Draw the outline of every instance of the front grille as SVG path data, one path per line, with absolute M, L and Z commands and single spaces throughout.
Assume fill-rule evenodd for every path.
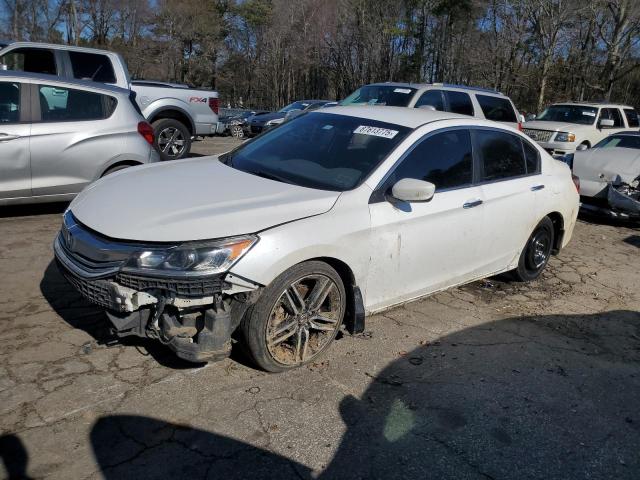
M 73 274 L 60 262 L 58 262 L 59 268 L 69 283 L 75 287 L 84 298 L 97 305 L 115 311 L 123 311 L 123 305 L 116 303 L 112 290 L 108 281 L 102 280 L 88 280 L 78 277 Z
M 523 128 L 523 132 L 528 136 L 534 140 L 538 142 L 548 142 L 551 138 L 555 132 L 554 131 L 540 130 L 527 128 Z
M 140 291 L 152 289 L 158 289 L 172 292 L 180 296 L 191 297 L 195 297 L 210 296 L 216 293 L 220 293 L 224 289 L 230 288 L 230 285 L 222 280 L 221 276 L 197 279 L 152 278 L 128 274 L 129 273 L 121 273 L 116 276 L 116 282 L 124 286 Z

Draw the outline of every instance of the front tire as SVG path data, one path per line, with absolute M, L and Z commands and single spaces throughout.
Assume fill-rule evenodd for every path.
M 156 146 L 163 161 L 183 158 L 189 154 L 191 145 L 191 135 L 188 128 L 184 124 L 177 120 L 170 118 L 163 118 L 153 122 L 153 127 Z
M 244 345 L 255 363 L 261 368 L 270 372 L 280 372 L 301 366 L 317 360 L 328 348 L 335 338 L 344 319 L 346 303 L 346 292 L 340 276 L 330 265 L 319 261 L 309 261 L 294 266 L 275 279 L 264 291 L 254 306 L 247 312 L 240 327 Z
M 549 261 L 554 240 L 554 230 L 553 223 L 549 217 L 544 217 L 536 227 L 527 242 L 519 258 L 518 266 L 513 272 L 516 280 L 524 282 L 532 281 L 539 277 Z

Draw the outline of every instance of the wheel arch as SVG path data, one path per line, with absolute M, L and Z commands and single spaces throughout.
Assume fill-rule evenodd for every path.
M 188 128 L 189 132 L 192 136 L 195 134 L 195 126 L 191 117 L 185 110 L 175 106 L 166 106 L 168 107 L 163 107 L 156 110 L 148 116 L 148 121 L 152 123 L 158 120 L 168 118 L 176 120 L 183 124 Z
M 554 240 L 552 250 L 552 254 L 557 255 L 561 248 L 564 235 L 564 218 L 561 213 L 555 211 L 547 214 L 546 217 L 549 217 L 552 222 L 554 231 Z
M 130 167 L 142 165 L 144 163 L 133 160 L 121 160 L 123 161 L 118 161 L 108 165 L 101 173 L 99 178 L 101 178 L 105 176 L 109 171 L 115 168 L 122 166 L 128 166 Z

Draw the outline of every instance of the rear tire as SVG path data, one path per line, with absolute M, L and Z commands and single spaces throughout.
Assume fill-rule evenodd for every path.
M 298 367 L 317 360 L 328 348 L 336 337 L 344 318 L 347 298 L 344 286 L 338 273 L 328 264 L 318 261 L 309 261 L 294 266 L 276 278 L 262 293 L 259 299 L 247 312 L 240 326 L 240 331 L 243 345 L 257 366 L 269 372 L 280 372 Z
M 191 134 L 188 128 L 184 124 L 177 120 L 170 118 L 165 118 L 154 121 L 152 124 L 154 132 L 155 141 L 155 145 L 163 161 L 183 158 L 189 154 L 191 145 Z
M 526 282 L 534 280 L 539 277 L 549 261 L 554 240 L 554 230 L 553 223 L 549 217 L 544 217 L 536 227 L 527 242 L 519 258 L 518 266 L 513 272 L 515 279 L 519 281 Z

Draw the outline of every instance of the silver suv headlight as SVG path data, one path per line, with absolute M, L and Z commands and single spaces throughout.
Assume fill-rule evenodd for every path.
M 190 243 L 162 248 L 152 248 L 140 250 L 132 255 L 123 266 L 122 271 L 164 276 L 205 276 L 225 272 L 238 260 L 258 241 L 258 236 L 248 235 L 207 242 Z
M 576 137 L 575 138 L 575 134 L 567 132 L 558 132 L 555 137 L 555 141 L 560 142 L 574 142 Z

